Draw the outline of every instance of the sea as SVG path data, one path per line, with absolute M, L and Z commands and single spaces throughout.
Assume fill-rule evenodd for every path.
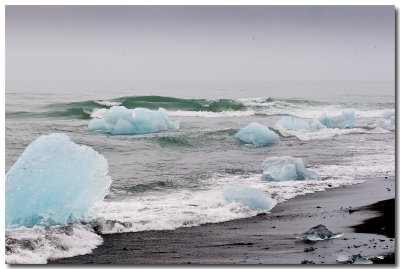
M 112 182 L 108 195 L 91 208 L 90 215 L 93 221 L 75 222 L 65 226 L 56 225 L 48 227 L 18 227 L 6 229 L 6 263 L 45 263 L 49 260 L 86 254 L 102 243 L 101 234 L 174 229 L 249 217 L 259 214 L 261 210 L 254 210 L 239 203 L 225 201 L 223 193 L 224 185 L 236 185 L 257 188 L 281 203 L 297 196 L 338 187 L 362 183 L 371 178 L 382 177 L 393 177 L 395 173 L 395 116 L 395 82 L 342 81 L 338 82 L 310 81 L 271 82 L 259 81 L 169 82 L 41 82 L 27 83 L 7 82 L 5 97 L 5 168 L 6 172 L 12 167 L 27 146 L 40 136 L 55 133 L 65 133 L 75 143 L 89 146 L 107 158 Z M 145 134 L 113 135 L 88 129 L 88 124 L 97 110 L 120 105 L 132 109 L 138 107 L 152 109 L 165 108 L 170 119 L 180 119 L 180 129 Z M 316 178 L 298 181 L 269 182 L 261 179 L 263 171 L 262 163 L 267 157 L 288 156 L 302 158 L 306 168 L 318 174 Z M 347 108 L 355 111 L 356 123 L 353 128 L 326 128 L 315 130 L 286 130 L 276 125 L 283 116 L 297 117 L 309 123 L 322 115 L 337 115 Z M 265 146 L 254 146 L 246 144 L 234 137 L 237 132 L 252 122 L 263 124 L 279 135 L 279 142 Z

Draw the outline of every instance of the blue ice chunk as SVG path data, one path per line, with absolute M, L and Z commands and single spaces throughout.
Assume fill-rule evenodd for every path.
M 94 113 L 98 118 L 92 119 L 89 123 L 88 128 L 91 130 L 96 130 L 116 135 L 119 134 L 140 134 L 151 133 L 171 129 L 179 129 L 180 125 L 179 120 L 173 121 L 170 120 L 167 115 L 167 110 L 160 108 L 156 111 L 154 111 L 144 108 L 129 109 L 123 106 L 114 106 L 109 109 L 103 109 Z
M 239 131 L 235 134 L 235 137 L 245 143 L 252 144 L 256 146 L 260 146 L 275 143 L 279 140 L 279 136 L 274 132 L 272 131 L 267 127 L 256 122 L 254 122 Z
M 314 227 L 313 227 L 304 233 L 297 237 L 306 241 L 320 241 L 338 238 L 342 236 L 344 234 L 340 233 L 334 233 L 330 231 L 327 227 L 321 224 Z
M 277 125 L 279 125 L 285 128 L 286 129 L 295 130 L 299 130 L 303 129 L 305 130 L 309 129 L 309 125 L 303 120 L 295 117 L 289 116 L 283 116 L 277 123 Z
M 266 193 L 258 189 L 249 187 L 233 185 L 226 185 L 223 190 L 224 198 L 229 202 L 233 202 L 240 203 L 243 205 L 255 210 L 263 210 L 270 211 L 277 203 L 277 201 L 273 199 Z
M 76 219 L 87 219 L 89 211 L 96 202 L 102 200 L 108 192 L 112 180 L 108 174 L 108 163 L 104 156 L 95 151 L 90 147 L 73 143 L 66 134 L 52 134 L 39 137 L 27 147 L 19 158 L 6 174 L 5 187 L 5 202 L 6 206 L 5 215 L 6 226 L 10 228 L 22 226 L 31 227 L 37 224 L 49 225 L 56 224 L 65 224 Z
M 354 110 L 350 109 L 345 109 L 338 115 L 330 116 L 325 113 L 317 119 L 321 122 L 320 123 L 329 128 L 342 128 L 340 129 L 349 128 L 353 128 L 356 122 L 356 120 Z
M 326 129 L 327 127 L 320 122 L 319 120 L 314 118 L 311 124 L 311 130 L 315 130 L 314 131 L 322 129 Z
M 268 181 L 283 181 L 304 180 L 308 178 L 313 178 L 318 175 L 314 172 L 305 168 L 302 158 L 296 158 L 288 156 L 284 156 L 282 157 L 270 157 L 264 160 L 263 165 L 263 174 L 262 179 Z
M 385 119 L 389 119 L 393 116 L 395 116 L 395 111 L 393 110 L 386 110 L 383 112 L 383 116 Z
M 395 116 L 391 116 L 390 119 L 390 124 L 393 126 L 395 126 L 396 122 Z

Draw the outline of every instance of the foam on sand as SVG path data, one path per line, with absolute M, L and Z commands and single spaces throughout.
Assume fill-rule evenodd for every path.
M 5 243 L 6 251 L 6 255 L 5 259 L 7 264 L 45 264 L 49 260 L 57 259 L 82 255 L 89 254 L 92 250 L 103 242 L 102 238 L 88 227 L 77 224 L 70 226 L 53 226 L 49 228 L 38 226 L 31 228 L 22 227 L 13 229 L 9 229 L 5 231 L 6 239 Z

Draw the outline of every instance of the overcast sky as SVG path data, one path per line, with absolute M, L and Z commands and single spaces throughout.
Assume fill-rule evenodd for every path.
M 394 80 L 395 34 L 395 6 L 101 6 L 6 6 L 6 81 L 235 81 L 240 80 L 244 81 L 343 80 L 361 81 L 366 80 Z

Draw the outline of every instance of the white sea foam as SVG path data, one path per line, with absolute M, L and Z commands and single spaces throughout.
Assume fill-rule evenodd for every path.
M 168 116 L 177 117 L 203 117 L 207 118 L 228 117 L 235 117 L 250 116 L 255 115 L 255 111 L 250 110 L 238 111 L 224 111 L 220 112 L 200 111 L 185 111 L 180 110 L 176 111 L 168 111 L 167 114 Z
M 121 102 L 113 101 L 104 100 L 102 101 L 94 101 L 97 103 L 101 105 L 107 106 L 109 107 L 113 106 L 117 106 L 121 105 Z
M 360 134 L 377 133 L 375 134 L 384 133 L 389 133 L 389 131 L 380 127 L 368 129 L 364 128 L 338 129 L 340 128 L 326 128 L 315 130 L 292 130 L 286 129 L 280 126 L 275 126 L 274 129 L 278 131 L 282 136 L 287 137 L 294 136 L 298 138 L 299 140 L 306 141 L 318 139 L 330 139 L 336 136 L 344 135 L 349 134 Z
M 48 229 L 38 226 L 31 228 L 24 227 L 5 230 L 6 240 L 6 255 L 5 259 L 7 264 L 45 264 L 49 260 L 69 257 L 91 253 L 92 250 L 103 242 L 102 237 L 94 233 L 88 228 L 82 225 L 75 224 L 68 227 L 54 226 Z
M 323 191 L 329 188 L 356 184 L 364 182 L 363 180 L 357 180 L 346 177 L 342 179 L 321 178 L 317 179 L 301 181 L 275 182 L 263 182 L 261 179 L 262 174 L 256 174 L 249 177 L 244 177 L 239 175 L 220 177 L 216 177 L 209 180 L 209 185 L 202 190 L 195 191 L 186 189 L 151 193 L 147 192 L 145 196 L 137 196 L 118 201 L 104 201 L 92 210 L 93 217 L 132 223 L 128 228 L 121 225 L 116 225 L 108 229 L 104 229 L 102 233 L 109 233 L 132 232 L 150 230 L 163 230 L 174 229 L 180 227 L 185 227 L 196 226 L 207 223 L 214 223 L 253 216 L 264 211 L 260 210 L 252 210 L 247 207 L 235 202 L 227 202 L 223 197 L 223 189 L 226 184 L 237 184 L 257 189 L 262 191 L 278 201 L 283 202 L 294 197 L 318 191 Z
M 249 176 L 237 175 L 216 175 L 204 181 L 201 189 L 174 189 L 158 191 L 148 191 L 144 193 L 138 193 L 120 200 L 105 200 L 97 204 L 91 211 L 91 216 L 98 219 L 100 226 L 102 218 L 105 223 L 100 229 L 102 233 L 110 233 L 133 232 L 149 230 L 164 230 L 201 225 L 207 223 L 213 223 L 254 216 L 263 210 L 253 210 L 239 203 L 225 201 L 224 196 L 224 186 L 231 184 L 245 186 L 259 190 L 281 203 L 297 196 L 316 192 L 337 187 L 363 183 L 367 177 L 389 175 L 394 177 L 394 156 L 389 148 L 375 148 L 380 145 L 371 144 L 371 149 L 380 153 L 374 154 L 344 157 L 342 164 L 336 164 L 310 167 L 318 174 L 317 178 L 301 181 L 267 182 L 261 180 L 262 174 L 254 174 Z M 65 230 L 58 226 L 53 227 L 48 230 L 39 227 L 29 228 L 17 228 L 6 231 L 6 242 L 8 250 L 6 258 L 7 263 L 45 263 L 49 259 L 54 259 L 90 253 L 90 251 L 102 242 L 100 237 L 92 232 L 89 226 L 74 224 L 70 230 Z M 112 225 L 107 225 L 107 220 L 118 221 Z

